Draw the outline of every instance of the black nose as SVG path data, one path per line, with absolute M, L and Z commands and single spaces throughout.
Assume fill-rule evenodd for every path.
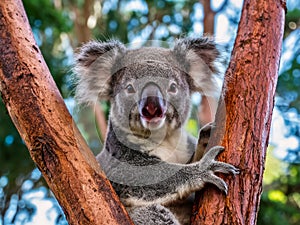
M 141 99 L 139 105 L 139 111 L 141 116 L 148 120 L 150 120 L 156 117 L 163 117 L 166 111 L 166 105 L 161 92 L 159 88 L 156 84 L 152 83 L 148 83 L 144 88 L 141 95 Z

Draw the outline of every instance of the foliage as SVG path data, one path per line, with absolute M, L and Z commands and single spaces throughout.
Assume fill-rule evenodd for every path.
M 289 34 L 285 40 L 283 48 L 284 51 L 283 58 L 281 73 L 278 80 L 277 90 L 278 98 L 277 102 L 277 106 L 283 114 L 283 117 L 288 128 L 287 136 L 294 137 L 300 141 L 300 93 L 299 91 L 300 85 L 300 29 L 299 28 L 293 31 L 287 30 Z M 293 163 L 300 162 L 300 146 L 298 141 L 297 147 L 293 149 L 287 146 L 287 150 L 288 154 L 285 158 L 285 160 Z M 294 10 L 287 14 L 287 18 L 291 14 L 293 14 L 293 18 L 297 12 L 300 19 L 300 10 Z M 287 23 L 292 23 L 292 22 L 287 20 Z
M 286 175 L 281 177 L 273 182 L 270 186 L 266 185 L 264 192 L 262 196 L 261 204 L 261 208 L 258 219 L 258 224 L 295 224 L 295 225 L 300 223 L 300 215 L 299 211 L 300 205 L 300 196 L 299 192 L 300 184 L 299 186 L 300 174 L 300 169 L 299 165 L 295 165 L 291 164 L 288 169 L 289 173 Z
M 52 214 L 51 220 L 54 221 L 56 225 L 63 224 L 67 224 L 63 213 L 56 200 L 49 191 L 47 187 L 45 187 L 39 170 L 36 167 L 29 175 L 21 176 L 16 180 L 15 187 L 15 191 L 10 197 L 6 203 L 6 199 L 5 190 L 8 185 L 9 187 L 7 175 L 0 177 L 0 203 L 7 204 L 7 208 L 0 217 L 0 224 L 25 224 L 28 222 L 42 222 L 40 218 L 34 218 L 34 215 L 36 215 L 39 205 L 40 204 L 50 203 L 50 207 L 44 212 L 47 214 Z
M 300 50 L 299 26 L 300 16 L 300 6 L 298 2 L 298 5 L 290 10 L 286 15 L 286 22 L 281 67 L 276 92 L 277 94 L 275 110 L 278 109 L 283 120 L 282 127 L 273 131 L 281 134 L 284 138 L 281 140 L 283 143 L 272 146 L 272 140 L 267 160 L 264 183 L 264 190 L 262 196 L 258 220 L 258 224 L 270 224 L 279 225 L 284 224 L 291 225 L 295 225 L 300 223 L 300 157 L 300 107 L 300 95 L 299 91 L 300 79 L 300 60 L 299 56 Z M 277 122 L 275 119 L 273 124 Z
M 94 30 L 94 35 L 100 37 L 106 37 L 98 31 L 103 31 L 118 38 L 125 43 L 126 43 L 136 40 L 163 40 L 161 41 L 171 40 L 183 34 L 192 32 L 192 26 L 193 24 L 190 19 L 195 15 L 194 4 L 195 6 L 196 1 L 162 1 L 160 0 L 156 1 L 104 1 L 103 6 L 103 17 L 99 18 L 101 27 L 105 29 L 98 29 Z

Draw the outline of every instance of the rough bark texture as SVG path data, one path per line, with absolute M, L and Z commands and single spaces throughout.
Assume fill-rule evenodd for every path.
M 283 33 L 285 6 L 285 2 L 278 0 L 245 0 L 237 36 L 232 54 L 230 63 L 225 76 L 225 81 L 222 92 L 222 97 L 218 107 L 216 118 L 216 127 L 210 145 L 218 144 L 224 146 L 226 151 L 218 158 L 234 165 L 240 169 L 240 174 L 235 177 L 229 176 L 224 177 L 229 186 L 229 192 L 227 197 L 211 186 L 198 195 L 198 201 L 195 205 L 192 224 L 210 225 L 227 224 L 233 225 L 238 224 L 255 225 L 262 189 L 262 180 L 267 146 L 275 93 Z
M 3 100 L 13 121 L 29 150 L 32 158 L 41 171 L 44 177 L 63 209 L 70 224 L 94 225 L 105 224 L 131 224 L 126 212 L 112 188 L 73 122 L 44 61 L 37 45 L 34 40 L 21 0 L 0 0 L 0 89 Z

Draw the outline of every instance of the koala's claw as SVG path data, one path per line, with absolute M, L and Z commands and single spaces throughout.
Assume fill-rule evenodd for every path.
M 208 171 L 208 172 L 204 177 L 204 182 L 211 183 L 215 185 L 222 191 L 226 194 L 228 189 L 227 185 L 224 180 L 214 174 L 216 172 L 218 172 L 228 174 L 230 173 L 234 175 L 239 174 L 239 169 L 238 169 L 232 165 L 227 163 L 216 161 L 215 159 L 220 152 L 224 151 L 224 147 L 220 146 L 215 146 L 208 151 L 199 162 L 202 168 L 203 169 Z
M 227 196 L 228 188 L 228 187 L 225 181 L 222 179 L 213 174 L 210 178 L 212 179 L 208 180 L 207 181 L 207 182 L 213 184 L 218 187 L 218 189 L 225 193 Z
M 212 164 L 213 170 L 214 172 L 218 172 L 227 174 L 231 174 L 230 173 L 234 175 L 239 174 L 239 169 L 238 169 L 230 164 L 225 163 L 216 161 L 216 162 Z

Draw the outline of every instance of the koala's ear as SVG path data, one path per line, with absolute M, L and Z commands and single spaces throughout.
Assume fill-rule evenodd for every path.
M 117 41 L 104 42 L 92 41 L 85 44 L 80 48 L 79 52 L 76 57 L 75 63 L 74 72 L 77 78 L 77 85 L 75 94 L 75 98 L 81 103 L 92 103 L 100 99 L 109 99 L 110 94 L 111 90 L 110 83 L 112 73 L 112 69 L 117 60 L 126 50 L 125 46 L 121 43 Z
M 220 86 L 217 81 L 218 77 L 217 75 L 219 71 L 218 70 L 215 64 L 220 54 L 213 39 L 209 37 L 203 37 L 199 38 L 185 38 L 177 40 L 174 47 L 173 51 L 177 59 L 182 66 L 183 63 L 185 71 L 189 76 L 191 88 L 192 91 L 197 91 L 205 95 L 214 95 L 220 90 Z

